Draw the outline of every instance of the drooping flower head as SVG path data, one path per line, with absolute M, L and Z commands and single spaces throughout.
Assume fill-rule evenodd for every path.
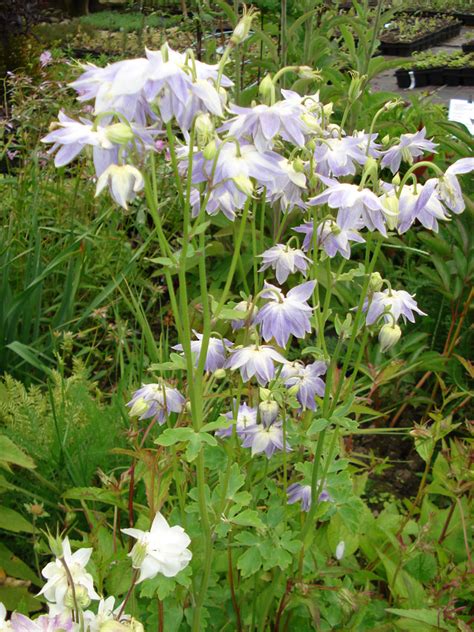
M 138 169 L 130 165 L 120 165 L 112 164 L 102 173 L 98 179 L 96 189 L 96 195 L 97 197 L 108 184 L 111 196 L 118 205 L 127 210 L 129 202 L 133 201 L 137 193 L 143 189 L 144 185 L 144 180 L 142 175 Z
M 167 385 L 163 382 L 159 383 L 145 384 L 133 394 L 132 398 L 127 404 L 130 408 L 130 416 L 138 416 L 140 420 L 155 418 L 160 425 L 164 423 L 171 412 L 181 413 L 185 400 L 183 396 L 178 390 Z
M 261 308 L 255 320 L 256 324 L 260 325 L 262 337 L 267 342 L 274 338 L 279 346 L 285 347 L 291 335 L 303 339 L 311 330 L 310 317 L 312 313 L 312 309 L 307 302 L 311 296 L 315 286 L 315 281 L 309 281 L 291 289 L 286 295 L 277 287 L 265 282 L 264 290 L 261 294 L 262 298 L 267 299 L 267 303 Z
M 462 213 L 465 208 L 465 204 L 457 176 L 474 171 L 474 158 L 463 158 L 448 167 L 443 177 L 438 180 L 437 192 L 439 197 L 449 210 L 457 214 Z
M 238 436 L 242 436 L 248 428 L 256 424 L 257 422 L 257 409 L 249 406 L 245 403 L 241 403 L 239 407 L 236 420 L 235 419 L 236 433 Z M 230 427 L 217 430 L 215 434 L 220 437 L 227 437 L 232 436 L 233 428 L 233 424 Z M 224 415 L 228 420 L 233 422 L 235 417 L 234 413 L 230 411 Z
M 303 485 L 299 483 L 293 483 L 287 487 L 288 504 L 294 504 L 301 501 L 301 510 L 307 512 L 311 509 L 312 500 L 311 485 Z M 332 499 L 326 489 L 323 488 L 319 495 L 318 502 L 327 502 Z M 318 481 L 318 487 L 320 482 Z
M 232 343 L 228 340 L 210 336 L 204 367 L 205 371 L 213 372 L 224 367 L 227 355 L 227 349 L 231 347 Z M 199 361 L 203 339 L 203 335 L 195 331 L 194 332 L 193 332 L 197 339 L 192 341 L 191 342 L 191 352 L 193 353 L 195 360 L 195 366 L 197 366 Z M 174 350 L 183 351 L 183 346 L 180 344 L 173 346 Z
M 367 159 L 367 155 L 360 148 L 360 139 L 348 136 L 346 137 L 328 138 L 317 144 L 314 153 L 314 157 L 316 161 L 316 172 L 324 176 L 330 176 L 339 177 L 349 175 L 355 175 L 357 169 L 357 165 L 364 165 Z
M 157 513 L 148 532 L 133 528 L 122 529 L 122 532 L 138 540 L 129 555 L 132 560 L 133 567 L 140 570 L 138 582 L 155 577 L 159 572 L 166 577 L 174 577 L 189 564 L 192 554 L 188 547 L 191 541 L 189 537 L 181 526 L 170 527 L 168 523 L 161 513 Z
M 11 630 L 14 632 L 75 632 L 76 626 L 69 615 L 57 615 L 53 616 L 49 615 L 43 615 L 33 620 L 19 613 L 13 613 L 11 620 Z
M 436 144 L 431 141 L 426 139 L 426 128 L 423 129 L 415 133 L 402 134 L 400 137 L 400 142 L 389 149 L 384 154 L 381 164 L 382 167 L 388 167 L 394 175 L 399 169 L 402 160 L 412 165 L 415 159 L 421 157 L 424 152 L 435 152 Z
M 276 451 L 280 451 L 284 450 L 289 453 L 292 449 L 288 442 L 284 440 L 283 427 L 282 420 L 277 418 L 270 422 L 266 423 L 262 417 L 262 423 L 252 425 L 245 430 L 242 434 L 242 447 L 247 448 L 251 448 L 251 452 L 252 456 L 263 453 L 270 459 Z
M 423 315 L 427 314 L 418 308 L 417 304 L 412 295 L 403 290 L 397 290 L 387 289 L 382 292 L 374 292 L 370 304 L 367 298 L 362 309 L 367 312 L 366 321 L 366 325 L 372 325 L 383 315 L 384 323 L 396 323 L 401 316 L 405 322 L 406 319 L 411 322 L 415 322 L 414 312 Z
M 263 271 L 269 268 L 275 269 L 276 278 L 279 284 L 285 283 L 289 275 L 298 271 L 305 275 L 311 260 L 299 249 L 292 248 L 287 245 L 281 244 L 277 244 L 264 252 L 261 256 L 264 261 L 259 271 Z
M 86 566 L 92 553 L 92 548 L 82 548 L 72 553 L 68 537 L 65 537 L 62 543 L 62 558 L 66 564 L 75 586 L 76 591 L 81 587 L 87 595 L 90 600 L 99 600 L 100 598 L 94 589 L 92 576 L 86 570 Z M 64 565 L 59 557 L 55 561 L 48 563 L 42 571 L 42 575 L 48 580 L 41 590 L 39 595 L 43 595 L 50 602 L 62 606 L 69 588 L 68 575 Z
M 254 344 L 246 347 L 237 347 L 232 350 L 229 357 L 226 362 L 225 367 L 234 370 L 239 369 L 244 382 L 249 381 L 254 375 L 261 386 L 264 386 L 275 377 L 275 362 L 283 364 L 287 361 L 278 351 L 272 347 L 267 345 L 258 345 Z
M 296 396 L 303 409 L 307 409 L 316 410 L 316 404 L 315 399 L 316 395 L 323 398 L 325 390 L 325 382 L 320 376 L 325 374 L 327 370 L 326 362 L 316 361 L 306 366 L 302 363 L 297 361 L 283 366 L 280 376 L 287 388 L 297 388 Z
M 364 243 L 365 241 L 356 230 L 341 228 L 335 220 L 327 219 L 317 226 L 317 246 L 323 250 L 331 258 L 335 257 L 338 253 L 346 259 L 350 259 L 351 251 L 350 241 Z M 303 224 L 293 229 L 296 232 L 304 234 L 304 238 L 302 248 L 306 251 L 311 250 L 313 245 L 313 230 L 314 222 L 310 221 Z

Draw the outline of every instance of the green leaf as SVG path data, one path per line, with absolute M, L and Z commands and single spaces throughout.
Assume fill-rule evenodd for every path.
M 23 586 L 0 585 L 0 602 L 3 603 L 8 611 L 15 611 L 25 615 L 40 610 L 42 607 L 41 600 L 30 594 L 27 587 Z
M 260 529 L 265 529 L 265 526 L 261 519 L 256 510 L 249 509 L 245 509 L 245 510 L 233 517 L 228 519 L 234 524 L 246 527 L 254 527 Z
M 243 578 L 248 577 L 259 571 L 262 565 L 262 557 L 259 548 L 255 546 L 247 549 L 239 558 L 237 562 L 237 567 L 241 572 Z
M 387 608 L 386 612 L 390 613 L 405 619 L 408 619 L 429 625 L 429 626 L 433 626 L 434 630 L 451 630 L 453 628 L 443 622 L 441 613 L 437 610 L 421 609 L 405 609 Z M 417 629 L 421 631 L 423 629 L 419 627 Z
M 23 532 L 30 533 L 34 533 L 38 530 L 20 514 L 8 507 L 0 506 L 0 528 L 9 531 L 17 533 Z
M 3 467 L 9 470 L 9 464 L 16 465 L 29 469 L 34 469 L 36 466 L 33 460 L 28 456 L 19 448 L 5 435 L 0 435 L 0 467 Z
M 63 494 L 64 498 L 84 501 L 84 500 L 100 502 L 105 504 L 109 504 L 123 509 L 127 509 L 127 503 L 122 499 L 120 495 L 108 490 L 95 487 L 76 487 L 68 490 Z
M 406 602 L 407 605 L 414 608 L 424 605 L 426 602 L 426 596 L 422 585 L 405 571 L 401 569 L 399 564 L 394 562 L 377 548 L 377 553 L 385 568 L 388 583 L 391 591 L 394 596 L 398 597 L 401 602 Z
M 153 442 L 159 445 L 166 446 L 170 446 L 180 442 L 184 442 L 191 441 L 196 434 L 192 428 L 188 427 L 180 427 L 176 428 L 168 428 Z
M 42 587 L 43 583 L 32 569 L 6 547 L 4 544 L 0 543 L 0 568 L 10 577 L 23 580 L 30 582 L 36 586 Z
M 308 435 L 310 436 L 314 434 L 316 434 L 320 432 L 329 426 L 331 422 L 330 421 L 329 419 L 321 418 L 312 422 L 311 426 L 308 430 Z
M 406 563 L 404 569 L 417 580 L 423 583 L 429 582 L 435 578 L 437 574 L 437 564 L 436 559 L 432 554 L 426 553 L 420 553 Z

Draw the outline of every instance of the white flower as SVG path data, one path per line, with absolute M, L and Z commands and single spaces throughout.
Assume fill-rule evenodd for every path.
M 7 614 L 6 608 L 5 608 L 4 604 L 0 602 L 0 632 L 9 632 L 12 630 L 10 622 L 6 620 Z
M 98 179 L 96 189 L 96 198 L 108 184 L 111 196 L 120 206 L 127 210 L 127 204 L 135 198 L 135 194 L 143 189 L 144 182 L 142 175 L 138 169 L 130 165 L 121 165 L 112 164 L 102 173 Z
M 86 589 L 89 599 L 101 599 L 94 589 L 92 576 L 87 572 L 85 568 L 90 558 L 92 552 L 92 548 L 81 548 L 72 554 L 68 536 L 62 541 L 63 558 L 68 568 L 76 589 L 80 587 Z M 48 580 L 42 589 L 39 594 L 44 596 L 50 602 L 56 603 L 59 606 L 64 605 L 64 600 L 69 587 L 67 574 L 64 566 L 60 559 L 56 558 L 54 562 L 49 562 L 42 571 L 42 575 Z
M 108 598 L 100 600 L 96 614 L 89 610 L 85 611 L 83 615 L 84 617 L 85 629 L 89 632 L 103 632 L 105 624 L 111 621 L 115 622 L 118 626 L 122 625 L 114 619 L 119 613 L 121 609 L 121 605 L 115 606 L 115 596 L 109 596 Z M 121 620 L 122 622 L 127 621 L 131 618 L 127 615 L 122 615 Z M 117 630 L 122 630 L 122 627 L 117 627 Z
M 157 513 L 153 521 L 150 531 L 142 531 L 134 528 L 122 529 L 123 533 L 138 539 L 130 554 L 133 567 L 140 570 L 139 582 L 154 577 L 159 573 L 167 577 L 173 577 L 186 567 L 192 558 L 192 553 L 187 548 L 191 541 L 181 526 L 170 527 L 161 513 Z

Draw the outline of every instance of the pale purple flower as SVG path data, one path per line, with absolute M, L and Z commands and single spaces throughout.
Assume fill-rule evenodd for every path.
M 241 301 L 235 305 L 232 309 L 245 314 L 245 318 L 231 320 L 231 325 L 234 332 L 248 325 L 249 326 L 253 324 L 255 317 L 258 312 L 258 308 L 254 305 L 252 305 L 251 297 L 248 298 L 250 299 Z
M 21 154 L 20 153 L 18 150 L 7 150 L 6 155 L 9 161 L 12 161 Z
M 369 299 L 366 299 L 362 310 L 367 313 L 366 324 L 371 325 L 377 322 L 379 318 L 383 316 L 384 322 L 389 323 L 397 322 L 401 315 L 404 321 L 408 320 L 411 322 L 415 322 L 414 312 L 423 315 L 427 315 L 418 308 L 417 304 L 412 295 L 403 290 L 395 290 L 387 289 L 382 292 L 374 292 L 369 305 Z
M 273 181 L 266 186 L 266 199 L 271 204 L 279 204 L 280 208 L 283 213 L 288 213 L 296 207 L 302 208 L 306 208 L 306 204 L 302 201 L 302 196 L 306 189 L 306 177 L 304 173 L 296 170 L 293 164 L 284 157 L 280 157 L 278 164 L 280 170 Z
M 402 134 L 400 137 L 400 142 L 389 149 L 384 153 L 381 164 L 382 168 L 388 167 L 394 175 L 398 171 L 402 160 L 409 164 L 413 164 L 415 158 L 421 157 L 424 152 L 434 152 L 437 145 L 431 141 L 426 139 L 426 128 L 414 133 Z
M 443 206 L 438 197 L 436 189 L 438 182 L 436 179 L 431 179 L 424 185 L 405 185 L 402 190 L 399 200 L 399 209 L 397 230 L 401 234 L 407 231 L 417 219 L 425 228 L 438 232 L 438 220 L 447 220 L 448 217 Z
M 349 259 L 351 255 L 350 241 L 364 243 L 365 241 L 356 230 L 341 228 L 334 220 L 326 219 L 317 227 L 317 243 L 318 247 L 323 249 L 330 258 L 334 257 L 339 252 L 345 259 Z M 311 250 L 313 243 L 313 222 L 307 222 L 293 229 L 295 231 L 305 235 L 302 248 L 306 251 Z
M 325 362 L 317 361 L 305 366 L 302 362 L 297 361 L 283 366 L 280 376 L 287 388 L 297 387 L 297 392 L 296 396 L 303 409 L 307 409 L 316 410 L 316 404 L 315 399 L 316 395 L 323 397 L 325 390 L 325 382 L 320 376 L 325 374 L 327 370 L 327 366 Z
M 39 57 L 41 68 L 43 68 L 52 63 L 53 59 L 51 52 L 47 50 L 41 53 Z
M 355 175 L 357 169 L 356 165 L 364 165 L 368 157 L 360 148 L 360 139 L 354 137 L 348 136 L 341 138 L 328 138 L 318 143 L 315 149 L 314 154 L 316 162 L 316 172 L 321 175 L 328 176 L 332 175 L 338 177 L 349 175 Z
M 234 105 L 230 107 L 230 112 L 237 115 L 222 126 L 220 130 L 228 130 L 229 136 L 239 139 L 247 139 L 252 141 L 261 153 L 272 148 L 275 137 L 279 136 L 297 146 L 303 147 L 305 143 L 305 135 L 309 130 L 301 118 L 304 111 L 303 107 L 286 100 L 274 104 L 270 106 L 261 104 L 250 108 L 241 107 Z
M 205 371 L 215 372 L 218 369 L 223 368 L 225 363 L 227 354 L 225 350 L 233 345 L 229 340 L 215 337 L 209 337 L 208 347 L 204 367 Z M 197 339 L 192 341 L 191 342 L 191 351 L 195 359 L 195 366 L 198 366 L 203 339 L 203 335 L 195 331 L 193 332 Z M 183 346 L 180 344 L 173 346 L 174 350 L 183 351 Z
M 252 425 L 244 431 L 243 436 L 242 447 L 251 448 L 251 456 L 261 453 L 265 453 L 268 459 L 278 450 L 292 451 L 291 446 L 284 440 L 283 429 L 281 420 L 277 420 L 267 426 L 263 423 Z
M 370 231 L 377 230 L 386 237 L 384 208 L 379 198 L 369 189 L 360 187 L 356 185 L 347 183 L 340 183 L 334 180 L 321 176 L 320 178 L 328 187 L 324 192 L 308 200 L 309 206 L 326 204 L 331 208 L 339 210 L 337 220 L 337 225 L 344 229 L 350 229 L 359 228 L 361 225 L 367 227 Z
M 208 160 L 204 157 L 202 152 L 196 152 L 193 157 L 192 183 L 196 185 L 205 182 L 210 192 L 209 198 L 206 206 L 206 212 L 211 215 L 215 215 L 220 211 L 233 222 L 237 211 L 243 208 L 249 197 L 249 192 L 243 188 L 244 182 L 251 190 L 253 186 L 251 178 L 255 180 L 257 186 L 264 187 L 271 193 L 281 189 L 280 181 L 284 178 L 287 182 L 287 176 L 282 169 L 282 159 L 277 153 L 269 152 L 260 153 L 254 145 L 242 145 L 238 148 L 234 142 L 226 142 L 217 146 L 218 153 L 217 158 Z M 186 172 L 188 163 L 188 148 L 183 148 L 180 153 L 181 157 L 180 167 L 184 176 Z M 197 203 L 193 209 L 195 215 L 198 207 Z
M 283 244 L 277 244 L 264 252 L 260 257 L 263 259 L 263 263 L 259 271 L 263 271 L 269 268 L 275 269 L 276 278 L 279 284 L 285 283 L 289 275 L 299 271 L 305 276 L 308 266 L 311 261 L 300 249 L 295 249 Z
M 125 405 L 130 406 L 130 416 L 138 416 L 140 420 L 152 418 L 156 417 L 156 419 L 160 425 L 164 423 L 171 412 L 181 413 L 185 400 L 184 396 L 176 389 L 169 386 L 162 382 L 161 383 L 143 384 L 141 388 L 134 392 L 132 399 Z
M 316 281 L 308 281 L 291 289 L 286 295 L 277 287 L 266 282 L 261 297 L 268 301 L 260 310 L 254 322 L 260 325 L 262 337 L 267 342 L 274 338 L 279 346 L 285 347 L 291 335 L 303 339 L 311 330 L 310 317 L 313 309 L 306 303 L 313 293 Z
M 362 131 L 357 131 L 352 135 L 359 140 L 359 147 L 361 151 L 376 159 L 380 158 L 381 152 L 381 145 L 375 142 L 378 136 L 378 133 L 369 134 Z
M 139 170 L 130 165 L 121 165 L 111 164 L 102 172 L 97 181 L 95 197 L 97 197 L 107 185 L 114 201 L 127 211 L 128 203 L 134 200 L 137 193 L 143 189 L 144 185 L 144 180 L 142 175 Z
M 288 504 L 294 504 L 299 501 L 301 502 L 301 510 L 307 512 L 310 510 L 312 502 L 311 485 L 302 485 L 298 483 L 294 483 L 287 487 Z M 318 498 L 319 502 L 327 502 L 331 500 L 329 493 L 323 488 Z
M 11 628 L 13 632 L 72 632 L 77 628 L 69 615 L 58 615 L 54 616 L 46 615 L 42 615 L 33 620 L 19 613 L 14 613 L 11 618 Z
M 255 375 L 260 385 L 264 386 L 275 377 L 275 362 L 283 364 L 286 362 L 285 358 L 271 346 L 254 344 L 246 347 L 232 349 L 224 367 L 233 370 L 239 369 L 244 382 L 248 382 Z
M 224 415 L 229 421 L 234 422 L 229 428 L 223 428 L 216 431 L 216 436 L 223 437 L 227 437 L 232 436 L 234 423 L 236 427 L 236 434 L 240 437 L 242 437 L 246 430 L 257 423 L 257 409 L 249 406 L 245 403 L 241 403 L 239 407 L 236 420 L 234 421 L 235 415 L 231 410 Z
M 474 158 L 464 158 L 457 161 L 448 168 L 445 173 L 438 181 L 437 193 L 439 197 L 449 210 L 457 214 L 462 213 L 465 208 L 465 204 L 459 182 L 456 176 L 470 172 L 474 170 Z

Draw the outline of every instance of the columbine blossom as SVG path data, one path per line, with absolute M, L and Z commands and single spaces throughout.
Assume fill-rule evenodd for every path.
M 235 419 L 236 433 L 239 436 L 243 436 L 246 430 L 257 423 L 257 409 L 249 406 L 245 403 L 241 403 L 239 407 L 236 420 Z M 220 437 L 227 437 L 232 436 L 233 430 L 233 423 L 230 427 L 217 430 L 215 434 Z M 224 415 L 229 421 L 234 422 L 235 415 L 231 410 Z
M 281 157 L 278 163 L 280 171 L 275 179 L 266 188 L 266 198 L 269 204 L 278 204 L 283 213 L 288 213 L 296 207 L 304 209 L 307 204 L 302 200 L 302 196 L 306 189 L 306 175 L 301 171 L 297 171 L 292 163 L 285 158 Z
M 457 214 L 462 213 L 465 208 L 465 204 L 459 182 L 456 176 L 470 172 L 474 170 L 474 158 L 463 158 L 448 167 L 443 177 L 438 180 L 437 192 L 439 197 L 449 210 Z
M 269 460 L 277 450 L 285 450 L 287 453 L 293 450 L 286 440 L 284 442 L 283 425 L 281 419 L 276 419 L 270 423 L 261 423 L 252 425 L 242 433 L 243 436 L 242 447 L 247 448 L 251 448 L 251 456 L 264 452 Z
M 366 325 L 372 325 L 383 315 L 384 323 L 390 323 L 397 322 L 400 317 L 411 322 L 415 322 L 414 312 L 423 315 L 427 315 L 418 308 L 417 304 L 412 295 L 403 290 L 395 290 L 387 289 L 382 292 L 375 292 L 372 297 L 369 305 L 369 299 L 366 299 L 363 308 L 364 312 L 367 312 Z
M 85 626 L 85 630 L 88 632 L 102 632 L 104 624 L 110 621 L 117 621 L 117 617 L 121 609 L 121 605 L 115 606 L 115 596 L 109 596 L 108 598 L 100 600 L 97 609 L 97 614 L 93 613 L 92 611 L 88 610 L 83 613 Z M 130 616 L 122 614 L 120 620 L 122 623 L 126 623 L 130 621 Z M 137 632 L 141 628 L 137 627 Z
M 157 513 L 148 532 L 133 528 L 122 529 L 122 532 L 138 540 L 129 555 L 132 560 L 133 567 L 140 570 L 138 582 L 155 577 L 159 572 L 166 577 L 174 577 L 189 564 L 192 554 L 188 547 L 191 541 L 189 537 L 181 526 L 170 527 L 166 520 L 161 513 Z
M 354 132 L 353 136 L 359 140 L 359 147 L 361 151 L 376 159 L 380 158 L 381 152 L 381 145 L 375 142 L 378 136 L 378 133 L 369 134 L 362 131 Z
M 335 556 L 337 560 L 341 560 L 343 558 L 345 550 L 345 543 L 344 541 L 340 541 L 337 546 L 335 552 Z
M 155 383 L 151 384 L 143 384 L 141 388 L 136 391 L 127 405 L 131 407 L 130 412 L 130 416 L 138 416 L 140 420 L 156 417 L 156 419 L 160 425 L 164 423 L 171 412 L 180 413 L 183 407 L 185 400 L 183 396 L 177 389 L 169 387 L 164 383 Z
M 234 306 L 233 309 L 246 315 L 246 317 L 241 319 L 237 319 L 231 320 L 231 324 L 233 331 L 237 331 L 247 325 L 253 325 L 255 317 L 258 312 L 258 310 L 256 306 L 252 304 L 251 296 L 249 299 L 241 301 Z
M 248 381 L 255 375 L 260 385 L 264 386 L 275 377 L 275 362 L 284 364 L 286 361 L 284 357 L 272 347 L 267 345 L 258 345 L 254 344 L 246 347 L 235 348 L 231 351 L 230 356 L 226 361 L 225 368 L 229 368 L 235 370 L 239 369 L 244 382 Z
M 277 281 L 281 284 L 285 282 L 289 275 L 298 271 L 305 275 L 308 268 L 308 264 L 312 261 L 299 249 L 295 249 L 283 244 L 277 244 L 264 252 L 260 257 L 264 260 L 260 270 L 261 272 L 271 267 L 275 272 Z
M 316 173 L 326 176 L 332 175 L 338 177 L 349 175 L 355 175 L 357 169 L 356 165 L 364 165 L 368 157 L 360 148 L 360 139 L 354 137 L 348 136 L 340 138 L 328 138 L 317 144 L 314 153 L 314 157 L 316 161 Z
M 313 292 L 316 282 L 308 281 L 291 289 L 286 295 L 277 287 L 266 282 L 261 296 L 268 301 L 260 310 L 254 322 L 260 325 L 262 337 L 266 342 L 274 338 L 279 346 L 285 347 L 291 335 L 303 339 L 311 330 L 310 317 L 312 313 L 312 309 L 307 303 Z
M 386 151 L 382 159 L 381 165 L 383 168 L 388 167 L 394 175 L 399 169 L 402 160 L 412 165 L 415 158 L 421 157 L 424 152 L 435 152 L 436 144 L 426 139 L 426 129 L 425 128 L 413 134 L 409 133 L 400 135 L 400 142 Z
M 12 629 L 11 624 L 7 619 L 7 612 L 5 607 L 3 603 L 1 601 L 0 603 L 0 632 L 10 632 Z
M 54 616 L 48 615 L 43 615 L 33 620 L 19 613 L 13 613 L 11 620 L 11 630 L 14 632 L 72 632 L 77 629 L 70 616 L 68 615 L 58 615 Z
M 402 190 L 398 203 L 399 209 L 397 230 L 401 234 L 407 231 L 417 219 L 425 228 L 438 232 L 438 220 L 448 220 L 446 212 L 436 193 L 437 180 L 430 180 L 424 185 L 405 185 Z
M 325 390 L 325 382 L 320 376 L 325 374 L 327 370 L 326 362 L 316 361 L 306 366 L 302 363 L 297 361 L 283 366 L 280 376 L 287 388 L 296 387 L 297 391 L 296 396 L 303 409 L 307 409 L 316 410 L 315 395 L 323 397 Z
M 302 485 L 298 483 L 294 483 L 287 487 L 288 504 L 294 504 L 299 501 L 301 502 L 301 510 L 307 512 L 310 510 L 312 502 L 311 485 Z M 330 496 L 326 489 L 323 488 L 318 497 L 319 502 L 327 502 L 331 500 Z M 318 481 L 318 486 L 320 482 Z
M 352 229 L 364 226 L 371 231 L 377 229 L 382 235 L 386 236 L 385 221 L 385 215 L 387 211 L 383 206 L 379 198 L 370 190 L 366 188 L 362 189 L 356 185 L 347 183 L 340 183 L 329 178 L 321 177 L 321 179 L 328 187 L 324 192 L 312 198 L 308 202 L 309 206 L 327 204 L 331 208 L 339 210 L 337 220 L 337 225 L 344 229 Z
M 229 340 L 213 337 L 209 337 L 208 347 L 204 367 L 205 371 L 215 372 L 218 369 L 223 368 L 226 360 L 227 353 L 226 349 L 232 346 L 232 344 Z M 197 340 L 191 341 L 191 351 L 195 359 L 195 366 L 197 366 L 199 361 L 203 339 L 203 334 L 194 331 Z M 183 351 L 183 346 L 180 344 L 173 346 L 174 350 Z
M 345 259 L 349 259 L 351 255 L 350 241 L 364 243 L 365 241 L 356 230 L 341 228 L 335 220 L 328 219 L 319 224 L 317 231 L 317 243 L 318 247 L 323 249 L 330 258 L 334 257 L 339 252 Z M 307 222 L 293 229 L 296 232 L 304 234 L 302 249 L 309 252 L 313 245 L 313 222 Z
M 305 108 L 286 99 L 270 106 L 261 104 L 250 108 L 241 107 L 234 105 L 230 107 L 230 112 L 237 115 L 222 126 L 221 130 L 228 130 L 228 135 L 238 139 L 250 138 L 259 151 L 263 152 L 273 147 L 274 137 L 279 136 L 297 146 L 303 147 L 305 143 L 305 135 L 309 130 L 301 118 Z
M 80 548 L 72 554 L 68 536 L 62 542 L 63 558 L 68 568 L 76 589 L 81 586 L 87 594 L 89 599 L 94 600 L 101 599 L 94 589 L 92 576 L 86 570 L 86 566 L 90 558 L 92 552 L 92 548 Z M 58 557 L 55 561 L 48 563 L 42 571 L 42 575 L 48 580 L 38 595 L 44 595 L 47 600 L 60 606 L 64 604 L 64 599 L 69 588 L 68 577 L 64 565 Z
M 49 50 L 45 50 L 40 54 L 39 58 L 40 64 L 42 69 L 43 68 L 51 64 L 53 60 L 52 54 Z
M 96 189 L 96 198 L 107 185 L 110 191 L 111 197 L 123 208 L 127 210 L 129 202 L 133 201 L 137 193 L 143 189 L 144 185 L 144 180 L 142 175 L 139 170 L 130 165 L 121 165 L 111 164 L 98 178 Z

